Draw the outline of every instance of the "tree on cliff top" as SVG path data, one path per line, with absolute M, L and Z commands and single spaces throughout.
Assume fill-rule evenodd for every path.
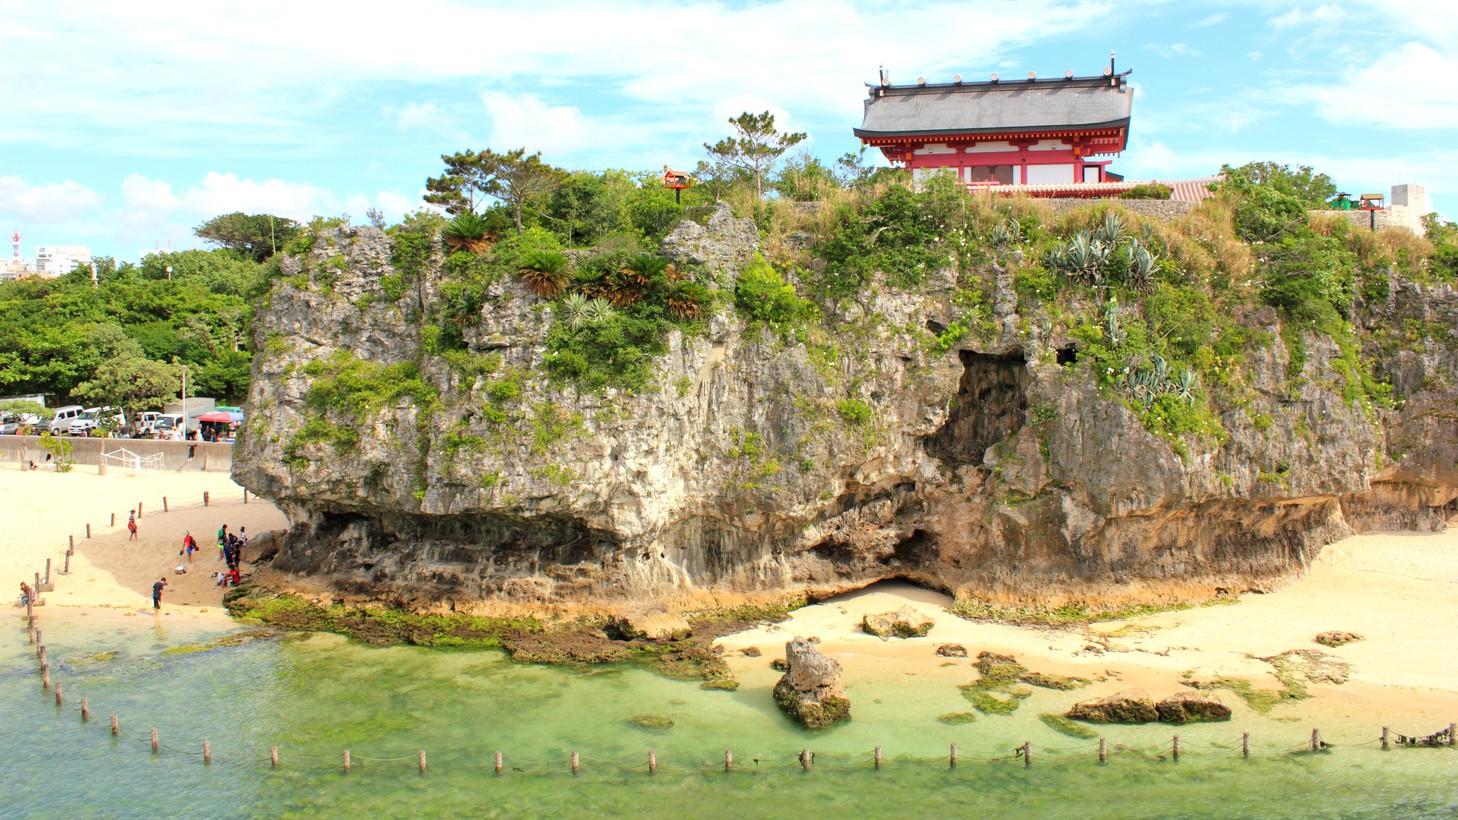
M 289 241 L 298 235 L 301 226 L 293 220 L 268 214 L 247 215 L 240 211 L 216 216 L 194 229 L 195 235 L 211 243 L 247 254 L 257 262 L 262 262 L 273 255 Z
M 525 147 L 499 154 L 489 149 L 479 152 L 470 150 L 452 155 L 441 155 L 447 169 L 442 176 L 427 179 L 425 201 L 440 206 L 453 215 L 475 211 L 488 199 L 500 201 L 511 209 L 517 234 L 523 231 L 522 211 L 526 206 L 543 201 L 562 185 L 568 174 L 563 170 L 542 162 L 540 152 L 526 155 Z
M 764 177 L 769 175 L 778 159 L 789 149 L 805 139 L 808 135 L 802 132 L 790 133 L 777 131 L 773 114 L 766 111 L 760 114 L 744 113 L 727 121 L 735 130 L 735 136 L 728 137 L 713 145 L 703 144 L 714 164 L 737 169 L 753 176 L 757 198 L 763 198 Z

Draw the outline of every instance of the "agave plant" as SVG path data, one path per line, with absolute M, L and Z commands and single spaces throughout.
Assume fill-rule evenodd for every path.
M 1137 290 L 1147 290 L 1151 285 L 1158 257 L 1136 239 L 1129 247 L 1128 284 Z
M 1124 238 L 1124 230 L 1122 222 L 1116 214 L 1109 212 L 1104 215 L 1103 223 L 1093 232 L 1093 238 L 1111 247 L 1116 246 Z
M 607 300 L 600 298 L 589 299 L 581 312 L 583 321 L 590 324 L 600 323 L 609 319 L 616 315 L 616 311 Z
M 554 299 L 564 291 L 569 280 L 569 261 L 565 255 L 556 251 L 534 251 L 524 255 L 518 275 L 533 293 L 542 299 Z
M 1174 393 L 1188 405 L 1194 406 L 1195 401 L 1195 394 L 1199 387 L 1198 375 L 1189 369 L 1184 369 L 1175 382 Z
M 1021 244 L 1025 238 L 1021 223 L 1014 219 L 1007 218 L 992 229 L 991 237 L 994 244 L 998 245 Z
M 478 254 L 489 248 L 492 242 L 487 221 L 480 215 L 470 211 L 465 211 L 455 216 L 442 231 L 442 240 L 454 251 L 467 251 Z
M 586 321 L 583 314 L 590 301 L 589 297 L 580 292 L 568 293 L 561 299 L 559 307 L 562 320 L 570 327 L 574 329 L 580 328 Z

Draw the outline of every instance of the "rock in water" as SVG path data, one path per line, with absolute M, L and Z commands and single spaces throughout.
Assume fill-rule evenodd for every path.
M 850 717 L 850 703 L 845 694 L 841 678 L 841 666 L 837 661 L 821 654 L 812 641 L 797 636 L 786 645 L 786 672 L 774 687 L 774 697 L 777 705 L 791 717 L 807 728 L 816 729 L 825 727 Z
M 1337 647 L 1363 639 L 1362 635 L 1356 633 L 1336 630 L 1321 632 L 1315 637 L 1315 641 L 1320 644 L 1330 647 Z
M 1118 723 L 1135 724 L 1152 722 L 1158 719 L 1159 715 L 1151 698 L 1147 692 L 1137 689 L 1131 689 L 1100 699 L 1076 703 L 1067 714 L 1067 717 L 1097 723 Z
M 925 637 L 934 624 L 934 620 L 907 604 L 893 613 L 868 614 L 863 617 L 862 629 L 867 633 L 881 638 L 885 640 L 891 637 L 904 638 Z
M 1231 709 L 1209 695 L 1197 692 L 1180 692 L 1161 700 L 1155 707 L 1160 721 L 1173 724 L 1180 724 L 1200 722 L 1227 721 L 1231 719 Z

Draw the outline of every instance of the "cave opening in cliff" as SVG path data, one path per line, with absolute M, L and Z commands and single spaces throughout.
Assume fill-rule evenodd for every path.
M 1022 427 L 1028 407 L 1026 393 L 1029 377 L 1026 360 L 1020 352 L 1004 355 L 984 354 L 964 349 L 959 353 L 964 369 L 952 408 L 944 425 L 927 440 L 927 451 L 947 464 L 982 466 L 987 448 L 1010 437 Z
M 1056 348 L 1056 363 L 1061 366 L 1067 366 L 1077 363 L 1077 349 L 1072 345 Z

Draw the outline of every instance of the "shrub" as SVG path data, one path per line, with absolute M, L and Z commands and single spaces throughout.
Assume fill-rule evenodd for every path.
M 1167 200 L 1171 198 L 1172 190 L 1169 186 L 1159 183 L 1142 183 L 1135 186 L 1128 191 L 1120 195 L 1120 199 Z
M 860 426 L 869 422 L 873 415 L 872 409 L 865 403 L 857 399 L 845 399 L 837 402 L 836 407 L 837 411 L 846 422 L 854 426 Z
M 814 315 L 815 309 L 810 301 L 797 296 L 792 285 L 788 284 L 773 267 L 757 254 L 754 260 L 740 275 L 735 289 L 735 304 L 741 314 L 751 320 L 776 325 L 802 321 Z

